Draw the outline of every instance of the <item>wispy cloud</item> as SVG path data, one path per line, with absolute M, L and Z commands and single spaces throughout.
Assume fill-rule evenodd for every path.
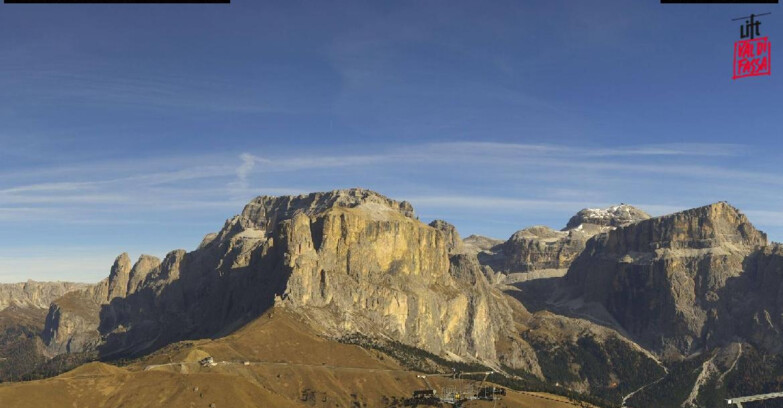
M 81 182 L 77 183 L 71 182 L 57 182 L 55 183 L 44 183 L 29 185 L 24 185 L 0 190 L 0 194 L 11 194 L 33 192 L 49 192 L 54 191 L 58 192 L 67 191 L 79 191 L 86 187 L 95 185 L 95 182 Z
M 196 111 L 259 113 L 262 112 L 285 112 L 281 106 L 259 98 L 231 81 L 217 80 L 212 77 L 199 77 L 153 73 L 142 76 L 107 67 L 92 69 L 74 65 L 59 64 L 55 67 L 14 71 L 14 82 L 2 83 L 4 87 L 15 92 L 16 96 L 21 99 L 30 98 L 36 100 L 39 105 L 58 104 L 66 101 L 72 105 L 128 107 L 150 110 L 165 109 L 169 112 L 173 109 Z M 17 83 L 25 83 L 29 85 L 22 88 L 16 87 Z
M 182 156 L 90 162 L 64 166 L 41 166 L 23 171 L 0 173 L 0 229 L 25 231 L 20 238 L 5 244 L 24 245 L 42 240 L 51 246 L 60 236 L 35 231 L 74 231 L 81 241 L 114 241 L 132 246 L 155 238 L 151 252 L 162 252 L 161 238 L 174 232 L 182 237 L 171 248 L 197 244 L 200 234 L 220 228 L 224 219 L 240 211 L 243 205 L 254 196 L 294 194 L 359 186 L 377 190 L 393 198 L 409 200 L 426 217 L 452 220 L 464 234 L 476 233 L 504 237 L 521 227 L 543 223 L 559 229 L 575 211 L 585 207 L 603 207 L 623 202 L 634 204 L 656 216 L 725 199 L 743 209 L 759 228 L 781 231 L 783 198 L 778 192 L 783 180 L 780 172 L 756 172 L 729 166 L 745 146 L 676 144 L 605 147 L 475 142 L 447 142 L 398 145 L 392 144 L 344 152 L 339 147 L 302 149 L 293 152 L 251 151 L 192 157 Z M 1 273 L 19 267 L 43 273 L 44 268 L 32 260 L 10 262 L 13 256 L 0 254 Z M 57 263 L 49 258 L 41 257 L 40 265 Z
M 49 218 L 55 218 L 57 213 L 60 212 L 56 209 L 28 207 L 0 207 L 0 221 L 37 220 Z
M 431 144 L 433 149 L 440 149 L 450 152 L 464 152 L 468 151 L 474 154 L 499 155 L 504 156 L 513 154 L 542 155 L 557 157 L 585 157 L 642 156 L 731 156 L 745 150 L 745 146 L 737 144 L 713 144 L 691 143 L 667 144 L 656 144 L 633 146 L 618 146 L 613 148 L 578 146 L 485 142 L 448 142 Z
M 249 178 L 258 164 L 276 165 L 270 160 L 246 152 L 241 154 L 238 157 L 240 163 L 235 171 L 236 175 L 236 179 L 228 183 L 228 188 L 236 195 L 245 195 L 250 194 L 249 188 L 250 190 Z
M 594 187 L 581 184 L 580 189 L 590 191 L 590 202 L 607 203 L 600 199 L 603 177 L 611 180 L 615 190 L 623 190 L 622 179 L 631 183 L 657 177 L 678 177 L 675 183 L 707 181 L 744 182 L 752 185 L 783 184 L 783 178 L 776 174 L 737 170 L 697 159 L 730 155 L 741 150 L 743 146 L 681 144 L 632 146 L 609 149 L 552 145 L 472 142 L 451 142 L 401 146 L 384 146 L 371 153 L 329 154 L 309 151 L 293 154 L 271 154 L 266 157 L 247 152 L 236 155 L 215 155 L 209 158 L 209 165 L 193 165 L 203 159 L 161 158 L 135 167 L 126 162 L 85 164 L 80 167 L 38 169 L 44 182 L 13 185 L 13 175 L 4 174 L 6 187 L 0 189 L 0 206 L 7 208 L 25 206 L 30 213 L 47 207 L 61 210 L 70 205 L 95 205 L 117 204 L 125 207 L 175 209 L 203 207 L 224 207 L 263 191 L 258 178 L 301 180 L 302 175 L 309 175 L 312 186 L 358 185 L 354 180 L 375 185 L 374 175 L 388 177 L 396 171 L 438 175 L 453 174 L 474 185 L 464 185 L 468 189 L 485 190 L 480 180 L 487 177 L 512 183 L 527 184 L 534 189 L 524 193 L 508 191 L 506 196 L 457 194 L 428 195 L 427 202 L 432 204 L 474 206 L 492 206 L 526 208 L 530 206 L 556 206 L 562 191 L 575 191 L 574 181 L 594 183 Z M 435 190 L 443 193 L 463 186 L 436 183 Z M 319 170 L 342 170 L 332 177 L 349 177 L 341 180 L 328 179 L 330 173 L 310 173 Z M 92 179 L 96 166 L 111 177 L 101 179 Z M 81 176 L 83 180 L 59 181 L 54 179 L 59 172 L 70 179 Z M 292 186 L 274 189 L 278 191 L 302 191 Z M 660 163 L 659 157 L 669 160 L 670 155 L 675 161 Z M 417 182 L 425 189 L 428 181 L 423 179 Z M 683 161 L 677 157 L 691 157 Z
M 504 197 L 499 197 L 475 195 L 452 195 L 450 196 L 415 196 L 405 197 L 405 200 L 409 201 L 414 204 L 442 208 L 458 208 L 486 210 L 496 210 L 518 212 L 524 212 L 532 210 L 570 210 L 593 206 L 600 207 L 607 205 L 611 205 L 613 203 L 603 203 L 579 201 L 544 200 L 526 199 L 519 199 Z

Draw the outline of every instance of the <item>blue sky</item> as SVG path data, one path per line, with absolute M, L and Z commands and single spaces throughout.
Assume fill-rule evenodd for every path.
M 0 282 L 29 279 L 96 281 L 105 277 L 117 253 L 162 255 L 174 248 L 192 249 L 254 196 L 292 194 L 360 186 L 412 202 L 423 221 L 441 217 L 455 224 L 463 236 L 473 233 L 505 238 L 522 227 L 539 224 L 560 228 L 580 208 L 630 203 L 658 215 L 725 199 L 735 205 L 774 240 L 783 240 L 783 127 L 781 78 L 773 61 L 772 76 L 731 81 L 732 44 L 739 38 L 739 25 L 731 18 L 771 11 L 760 26 L 776 51 L 783 38 L 779 6 L 661 5 L 656 1 L 405 2 L 269 2 L 236 0 L 229 6 L 0 5 L 0 230 Z

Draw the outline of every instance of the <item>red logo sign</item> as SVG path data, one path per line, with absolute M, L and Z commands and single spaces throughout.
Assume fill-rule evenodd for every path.
M 768 37 L 760 37 L 760 27 L 762 23 L 755 18 L 758 17 L 768 15 L 772 13 L 764 13 L 762 14 L 751 14 L 745 17 L 736 18 L 731 21 L 745 20 L 745 24 L 740 27 L 740 41 L 735 42 L 733 66 L 733 79 L 755 76 L 770 75 L 771 53 Z
M 754 76 L 771 75 L 770 64 L 770 44 L 767 37 L 752 39 L 742 40 L 735 42 L 734 52 L 733 79 Z

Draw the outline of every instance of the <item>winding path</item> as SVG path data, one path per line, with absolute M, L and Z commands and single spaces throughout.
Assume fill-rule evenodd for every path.
M 734 370 L 743 353 L 742 347 L 742 343 L 738 343 L 738 352 L 736 357 L 734 361 L 727 371 L 724 372 L 719 378 L 719 383 L 722 384 L 727 374 Z
M 622 403 L 621 407 L 626 408 L 627 406 L 626 404 L 628 399 L 629 399 L 634 395 L 639 392 L 645 389 L 658 383 L 667 377 L 669 373 L 668 369 L 662 364 L 656 360 L 660 366 L 664 369 L 664 375 L 656 380 L 647 384 L 646 384 L 630 393 L 623 397 Z

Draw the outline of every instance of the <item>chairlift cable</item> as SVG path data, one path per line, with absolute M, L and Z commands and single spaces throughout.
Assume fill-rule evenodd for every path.
M 757 17 L 771 14 L 771 12 L 767 12 L 767 13 L 758 14 L 754 14 L 752 15 L 753 17 Z M 736 18 L 731 20 L 731 21 L 735 21 L 739 20 L 746 19 L 750 18 L 751 16 L 746 16 L 744 17 Z

